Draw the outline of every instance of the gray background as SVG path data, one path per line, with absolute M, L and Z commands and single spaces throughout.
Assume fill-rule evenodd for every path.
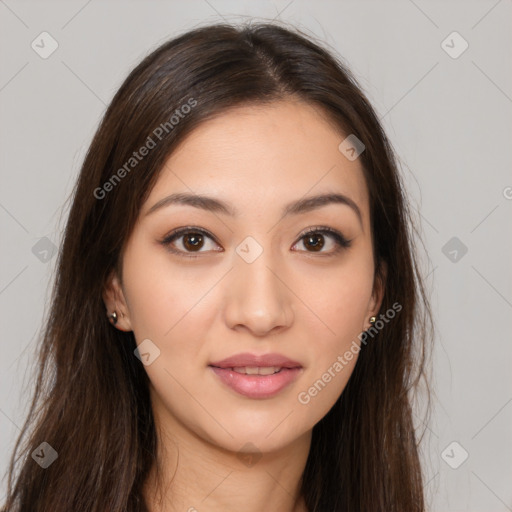
M 131 68 L 156 45 L 192 27 L 223 19 L 236 22 L 251 17 L 269 20 L 274 18 L 293 24 L 320 38 L 348 62 L 378 112 L 402 162 L 402 171 L 425 242 L 423 270 L 431 293 L 437 328 L 433 380 L 436 397 L 422 452 L 427 474 L 425 487 L 432 511 L 469 511 L 495 512 L 512 510 L 512 485 L 511 272 L 512 152 L 512 57 L 512 1 L 435 2 L 405 0 L 396 2 L 283 0 L 238 2 L 221 0 L 118 2 L 101 0 L 56 2 L 0 0 L 0 121 L 1 161 L 0 224 L 1 231 L 0 300 L 2 327 L 0 367 L 0 469 L 3 473 L 26 408 L 36 338 L 46 307 L 55 259 L 51 249 L 60 242 L 66 211 L 64 207 L 88 145 L 106 105 Z M 38 36 L 45 30 L 58 42 L 58 49 L 45 60 L 31 48 L 32 41 L 48 50 L 51 42 Z M 460 56 L 465 41 L 470 45 Z M 465 451 L 470 455 L 462 464 Z

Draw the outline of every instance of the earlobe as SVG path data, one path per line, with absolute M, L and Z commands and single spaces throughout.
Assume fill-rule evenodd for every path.
M 106 315 L 110 323 L 118 329 L 125 332 L 133 331 L 131 324 L 126 301 L 125 299 L 123 290 L 118 276 L 115 270 L 113 270 L 108 278 L 103 291 L 103 300 L 106 307 Z

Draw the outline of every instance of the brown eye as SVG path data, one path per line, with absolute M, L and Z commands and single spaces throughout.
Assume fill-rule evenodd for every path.
M 192 258 L 198 257 L 202 252 L 219 252 L 218 245 L 212 236 L 202 229 L 190 227 L 185 227 L 174 231 L 164 238 L 160 243 L 166 247 L 169 252 L 182 256 Z
M 342 250 L 351 247 L 351 240 L 347 240 L 342 233 L 332 228 L 320 226 L 308 230 L 307 232 L 303 234 L 299 240 L 294 246 L 301 242 L 305 249 L 305 252 L 314 253 L 318 253 L 323 256 L 335 255 Z
M 204 244 L 204 240 L 202 235 L 198 233 L 189 234 L 183 235 L 183 245 L 186 250 L 194 251 L 201 248 Z
M 324 245 L 324 242 L 323 235 L 319 234 L 314 234 L 310 235 L 307 235 L 304 239 L 304 244 L 307 248 L 311 248 L 312 251 L 320 251 Z

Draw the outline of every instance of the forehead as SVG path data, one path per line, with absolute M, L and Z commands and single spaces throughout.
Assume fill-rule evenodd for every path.
M 247 213 L 251 206 L 257 212 L 281 209 L 282 205 L 300 198 L 321 193 L 341 193 L 351 198 L 359 207 L 366 224 L 368 215 L 368 196 L 362 168 L 358 159 L 350 161 L 339 151 L 338 146 L 346 136 L 331 123 L 327 121 L 318 108 L 302 102 L 282 101 L 267 105 L 243 106 L 235 108 L 203 123 L 184 139 L 168 159 L 143 209 L 147 211 L 154 202 L 171 193 L 179 192 L 212 195 L 231 203 L 240 214 Z

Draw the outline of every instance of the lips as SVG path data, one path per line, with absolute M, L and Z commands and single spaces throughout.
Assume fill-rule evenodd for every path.
M 295 380 L 302 371 L 302 364 L 278 354 L 255 355 L 247 353 L 232 356 L 223 360 L 214 362 L 209 365 L 220 381 L 238 394 L 254 399 L 271 398 L 279 393 Z
M 298 362 L 290 359 L 280 354 L 269 353 L 271 354 L 256 355 L 248 353 L 240 353 L 222 360 L 210 363 L 210 366 L 221 368 L 258 367 L 300 368 L 303 366 Z

